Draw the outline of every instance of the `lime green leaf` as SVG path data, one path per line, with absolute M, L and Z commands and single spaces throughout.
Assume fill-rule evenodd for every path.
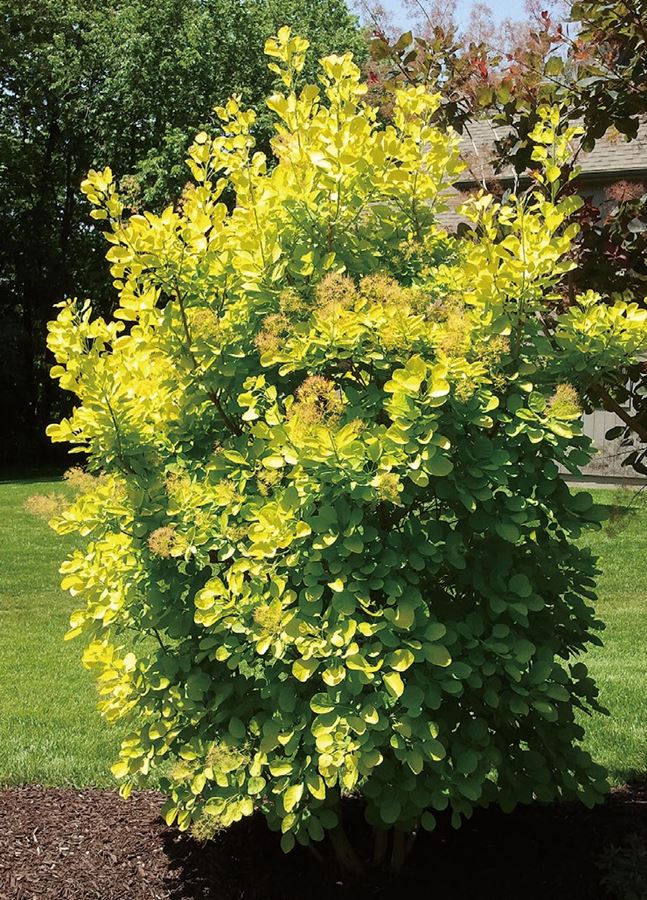
M 430 644 L 425 647 L 425 655 L 428 661 L 437 666 L 446 667 L 450 665 L 452 661 L 451 656 L 445 646 L 438 644 Z
M 437 453 L 425 465 L 426 471 L 431 475 L 435 477 L 443 477 L 449 474 L 453 470 L 454 466 L 450 459 Z
M 387 656 L 386 663 L 389 666 L 399 672 L 405 671 L 414 663 L 414 655 L 409 649 L 401 649 L 394 651 Z
M 404 684 L 400 675 L 396 671 L 383 674 L 382 679 L 392 697 L 398 698 L 401 696 L 404 690 Z
M 308 772 L 306 775 L 306 785 L 309 791 L 317 800 L 325 800 L 326 791 L 325 784 L 322 778 L 318 773 Z
M 303 682 L 307 681 L 315 672 L 319 665 L 319 660 L 311 658 L 309 659 L 300 659 L 293 662 L 292 669 L 292 673 L 297 680 Z
M 303 795 L 304 788 L 302 783 L 288 787 L 283 794 L 283 799 L 284 807 L 287 812 L 291 812 L 294 807 L 299 803 Z
M 353 553 L 359 553 L 363 552 L 364 548 L 364 543 L 362 539 L 359 535 L 355 534 L 344 539 L 343 544 L 346 549 Z
M 285 465 L 285 461 L 283 457 L 275 456 L 270 456 L 264 458 L 262 462 L 265 467 L 271 469 L 279 469 Z

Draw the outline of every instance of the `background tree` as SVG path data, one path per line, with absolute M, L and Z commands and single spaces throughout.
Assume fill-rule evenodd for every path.
M 110 161 L 132 209 L 143 204 L 158 210 L 179 196 L 186 177 L 184 158 L 190 135 L 211 119 L 213 105 L 238 92 L 252 108 L 268 93 L 274 77 L 263 64 L 263 42 L 282 22 L 294 25 L 312 41 L 315 58 L 332 51 L 351 49 L 361 61 L 366 48 L 356 21 L 341 0 L 116 0 L 110 3 L 93 0 L 0 0 L 0 309 L 5 344 L 0 381 L 0 405 L 6 430 L 0 460 L 42 455 L 47 449 L 43 431 L 59 398 L 46 375 L 45 326 L 54 305 L 72 290 L 82 297 L 91 293 L 98 303 L 108 304 L 110 284 L 101 264 L 101 240 L 96 228 L 87 225 L 87 211 L 78 188 L 89 168 Z M 262 108 L 255 131 L 260 146 L 268 148 L 269 118 Z M 314 62 L 309 62 L 307 75 L 313 75 Z

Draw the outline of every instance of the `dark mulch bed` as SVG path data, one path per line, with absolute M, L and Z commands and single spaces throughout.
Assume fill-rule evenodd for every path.
M 532 806 L 505 815 L 494 809 L 480 811 L 457 833 L 443 822 L 434 834 L 419 837 L 405 875 L 393 883 L 384 878 L 346 885 L 330 865 L 321 866 L 301 847 L 286 858 L 279 849 L 277 836 L 268 832 L 261 818 L 244 821 L 205 847 L 165 826 L 159 818 L 160 795 L 143 792 L 125 802 L 111 791 L 27 787 L 0 790 L 0 899 L 5 900 L 91 900 L 336 900 L 361 900 L 402 897 L 415 888 L 417 896 L 507 900 L 561 898 L 595 900 L 617 896 L 602 887 L 609 848 L 631 848 L 629 856 L 647 840 L 647 787 L 638 785 L 614 792 L 606 805 L 591 812 L 580 806 Z M 358 812 L 350 807 L 348 819 L 351 828 Z

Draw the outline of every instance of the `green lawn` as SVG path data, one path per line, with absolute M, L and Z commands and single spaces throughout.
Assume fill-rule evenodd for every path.
M 602 637 L 605 645 L 589 652 L 587 662 L 600 687 L 600 700 L 610 711 L 611 717 L 582 717 L 588 735 L 586 745 L 596 760 L 607 766 L 615 783 L 624 782 L 633 776 L 644 777 L 647 772 L 647 499 L 644 491 L 632 509 L 617 522 L 608 521 L 601 531 L 588 535 L 586 541 L 599 558 L 599 564 L 602 571 L 598 586 L 598 615 L 607 625 Z M 636 494 L 630 490 L 620 492 L 601 490 L 592 492 L 598 502 L 625 507 Z
M 110 763 L 116 756 L 120 739 L 116 729 L 108 729 L 95 709 L 96 695 L 92 676 L 82 668 L 79 658 L 82 648 L 80 641 L 62 642 L 74 601 L 60 591 L 58 570 L 62 557 L 73 544 L 55 535 L 43 521 L 26 512 L 23 505 L 27 497 L 60 489 L 53 478 L 51 482 L 23 481 L 0 484 L 0 783 L 38 783 L 46 785 L 111 785 Z
M 55 536 L 44 522 L 25 512 L 22 505 L 29 496 L 61 489 L 52 481 L 16 481 L 0 485 L 0 784 L 18 783 L 111 785 L 110 767 L 121 736 L 118 729 L 106 727 L 95 710 L 95 693 L 92 678 L 80 665 L 81 642 L 62 643 L 73 600 L 59 590 L 57 566 L 71 544 Z M 615 783 L 647 770 L 647 506 L 644 502 L 637 513 L 624 516 L 620 528 L 608 527 L 586 539 L 601 558 L 603 573 L 600 582 L 600 615 L 607 623 L 604 648 L 592 651 L 588 660 L 601 688 L 601 698 L 613 716 L 587 718 L 587 745 L 597 760 L 607 766 Z M 595 499 L 608 503 L 617 498 L 609 492 L 598 491 Z

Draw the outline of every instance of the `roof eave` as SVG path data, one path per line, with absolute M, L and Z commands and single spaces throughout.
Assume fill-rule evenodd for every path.
M 620 179 L 647 177 L 647 165 L 641 167 L 633 168 L 610 169 L 581 172 L 577 175 L 575 182 L 598 181 L 611 182 Z M 502 175 L 494 173 L 485 179 L 485 183 L 495 181 L 506 186 L 512 186 L 516 181 L 524 185 L 530 184 L 532 180 L 528 175 Z M 483 181 L 475 179 L 456 181 L 453 186 L 457 189 L 469 190 L 483 185 Z

